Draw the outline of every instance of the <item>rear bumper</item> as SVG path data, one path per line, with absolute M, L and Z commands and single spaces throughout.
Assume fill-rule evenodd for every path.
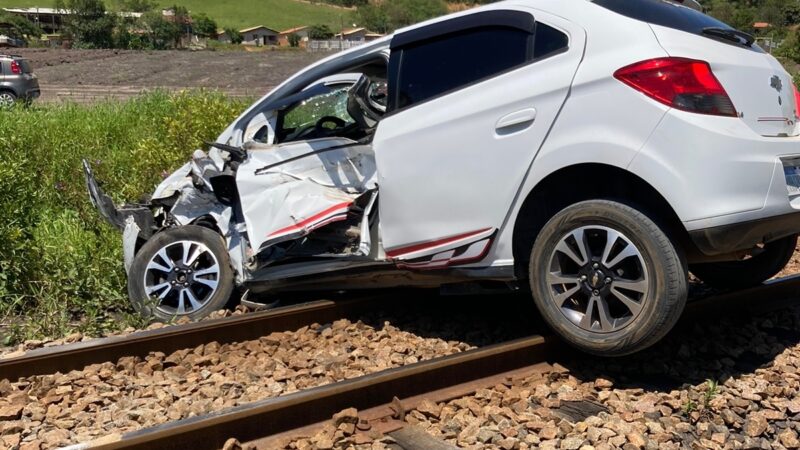
M 37 87 L 27 91 L 24 97 L 28 100 L 32 100 L 36 99 L 40 97 L 41 93 L 40 89 Z
M 775 138 L 759 136 L 739 119 L 693 114 L 671 109 L 628 168 L 651 184 L 671 206 L 699 251 L 706 256 L 716 256 L 747 250 L 762 242 L 768 242 L 800 232 L 800 196 L 788 193 L 783 161 L 800 157 L 800 137 Z
M 750 249 L 761 243 L 771 242 L 795 234 L 800 234 L 800 211 L 782 215 L 691 231 L 689 233 L 690 237 L 699 250 L 706 255 L 720 255 Z

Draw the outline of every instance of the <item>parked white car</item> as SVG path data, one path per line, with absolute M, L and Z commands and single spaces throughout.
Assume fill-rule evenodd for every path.
M 140 310 L 154 300 L 154 313 L 163 319 L 182 314 L 197 319 L 226 304 L 235 286 L 255 296 L 287 291 L 443 285 L 493 281 L 529 288 L 544 318 L 561 337 L 585 351 L 607 355 L 629 354 L 655 343 L 675 324 L 686 303 L 688 270 L 710 285 L 728 289 L 756 285 L 778 273 L 792 257 L 800 227 L 800 136 L 797 91 L 789 74 L 749 36 L 680 3 L 661 0 L 515 0 L 458 13 L 407 28 L 381 40 L 326 58 L 292 77 L 244 112 L 206 152 L 201 151 L 157 188 L 149 204 L 117 207 L 102 192 L 86 164 L 90 196 L 106 218 L 123 230 L 130 298 Z

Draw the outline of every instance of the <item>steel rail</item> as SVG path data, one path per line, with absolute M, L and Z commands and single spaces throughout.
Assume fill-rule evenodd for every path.
M 98 440 L 74 446 L 70 449 L 145 449 L 160 450 L 189 448 L 200 450 L 220 449 L 228 438 L 234 437 L 243 442 L 263 443 L 270 442 L 270 437 L 285 435 L 293 430 L 312 427 L 330 418 L 334 413 L 349 407 L 385 414 L 393 399 L 419 399 L 431 396 L 440 398 L 464 393 L 486 380 L 496 381 L 514 374 L 539 368 L 558 352 L 569 351 L 556 338 L 532 336 L 505 343 L 493 345 L 457 354 L 417 363 L 311 389 L 251 403 L 206 415 L 181 420 L 120 435 L 110 435 Z M 712 311 L 715 315 L 747 314 L 772 310 L 794 304 L 800 297 L 800 276 L 767 283 L 755 288 L 707 297 L 688 303 L 682 323 L 700 320 Z
M 70 447 L 72 449 L 183 449 L 190 448 L 194 450 L 220 449 L 228 438 L 235 437 L 241 441 L 250 441 L 331 418 L 332 414 L 348 407 L 367 409 L 390 402 L 394 397 L 405 398 L 534 365 L 547 358 L 551 341 L 539 336 L 534 336 L 421 362 L 360 377 L 239 406 L 218 412 L 186 419 L 128 433 Z
M 97 339 L 57 346 L 34 349 L 23 353 L 11 353 L 0 357 L 0 379 L 15 380 L 22 377 L 83 369 L 87 365 L 109 361 L 115 361 L 124 356 L 144 356 L 155 351 L 167 353 L 215 341 L 221 344 L 257 339 L 270 333 L 293 330 L 315 323 L 325 323 L 352 316 L 376 307 L 381 302 L 373 296 L 340 301 L 322 300 L 230 317 L 180 325 L 168 326 L 159 329 L 136 332 L 131 334 Z

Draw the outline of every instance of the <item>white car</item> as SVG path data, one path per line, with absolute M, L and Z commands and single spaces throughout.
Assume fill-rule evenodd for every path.
M 106 218 L 122 229 L 131 300 L 141 310 L 149 304 L 161 319 L 183 314 L 195 319 L 225 305 L 235 288 L 262 299 L 284 291 L 416 286 L 434 287 L 495 281 L 529 289 L 544 318 L 562 338 L 585 351 L 607 355 L 629 354 L 655 343 L 675 324 L 686 302 L 688 270 L 716 288 L 739 288 L 758 284 L 778 273 L 792 257 L 800 227 L 800 135 L 797 92 L 789 74 L 749 36 L 683 4 L 661 0 L 515 0 L 453 14 L 401 30 L 391 36 L 330 57 L 296 74 L 247 110 L 205 151 L 160 184 L 148 204 L 114 207 L 85 165 L 91 197 Z

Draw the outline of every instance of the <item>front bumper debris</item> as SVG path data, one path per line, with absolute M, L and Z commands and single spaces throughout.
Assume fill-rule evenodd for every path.
M 129 219 L 133 221 L 139 229 L 139 234 L 146 239 L 152 236 L 155 225 L 155 220 L 152 212 L 149 207 L 141 205 L 126 206 L 117 208 L 110 197 L 104 193 L 95 178 L 90 165 L 87 160 L 83 159 L 83 167 L 90 199 L 92 203 L 104 219 L 120 231 L 124 231 L 126 229 Z

